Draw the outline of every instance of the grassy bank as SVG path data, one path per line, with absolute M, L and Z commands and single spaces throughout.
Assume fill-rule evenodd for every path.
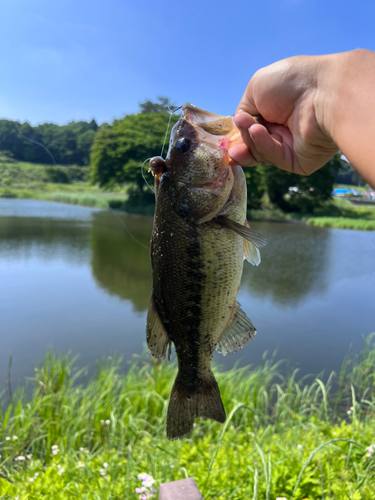
M 248 217 L 253 220 L 288 221 L 302 221 L 308 224 L 323 227 L 330 227 L 344 229 L 367 230 L 375 230 L 375 206 L 367 205 L 354 205 L 348 200 L 336 198 L 328 202 L 323 206 L 316 209 L 313 214 L 295 213 L 285 213 L 278 209 L 273 208 L 266 201 L 263 210 L 251 210 Z
M 144 471 L 154 477 L 156 489 L 160 483 L 193 476 L 206 499 L 257 499 L 274 500 L 279 497 L 302 499 L 373 500 L 375 476 L 375 423 L 375 334 L 367 338 L 363 354 L 346 358 L 339 377 L 331 376 L 325 384 L 318 378 L 298 380 L 295 372 L 286 376 L 281 373 L 281 364 L 265 356 L 262 366 L 221 371 L 215 368 L 227 414 L 227 423 L 223 425 L 210 421 L 198 421 L 191 438 L 169 443 L 165 436 L 165 423 L 168 400 L 176 368 L 168 362 L 151 362 L 148 357 L 136 360 L 125 376 L 118 371 L 118 362 L 109 359 L 98 367 L 97 375 L 85 384 L 78 384 L 77 380 L 82 374 L 69 357 L 59 358 L 48 355 L 43 366 L 36 368 L 32 394 L 19 390 L 0 412 L 0 473 L 14 483 L 0 477 L 0 497 L 24 499 L 137 499 L 135 489 L 141 485 L 136 475 Z
M 102 192 L 88 185 L 74 185 L 74 189 L 64 189 L 61 185 L 50 184 L 32 190 L 29 188 L 10 188 L 0 189 L 0 197 L 7 198 L 32 199 L 55 202 L 84 206 L 98 208 L 102 209 L 115 208 L 125 202 L 127 198 L 126 193 L 122 193 Z
M 88 167 L 68 167 L 40 165 L 22 162 L 0 162 L 0 197 L 9 198 L 32 199 L 72 204 L 103 209 L 120 206 L 127 200 L 126 188 L 120 191 L 112 192 L 101 191 L 97 186 L 92 186 L 89 182 Z

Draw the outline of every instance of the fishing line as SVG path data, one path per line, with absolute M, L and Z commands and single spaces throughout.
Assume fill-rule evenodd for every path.
M 167 127 L 164 138 L 163 144 L 161 150 L 160 156 L 162 157 L 163 155 L 164 150 L 168 134 L 172 116 L 175 112 L 182 108 L 182 105 L 172 110 L 170 106 L 168 106 L 170 113 L 168 122 Z M 148 158 L 142 163 L 141 170 L 142 176 L 144 181 L 151 191 L 155 194 L 155 193 L 154 189 L 150 186 L 144 175 L 144 164 L 152 158 Z
M 110 207 L 109 207 L 112 213 L 120 222 L 123 226 L 128 235 L 130 236 L 132 240 L 148 251 L 149 249 L 150 248 L 146 246 L 136 239 L 127 227 L 123 220 L 115 213 L 117 212 Z
M 176 107 L 178 108 L 172 109 L 169 105 L 168 108 L 170 112 L 168 123 L 164 139 L 163 145 L 162 147 L 160 156 L 162 157 L 168 133 L 172 116 L 175 112 L 182 108 L 182 106 Z
M 43 144 L 36 141 L 28 138 L 22 134 L 19 128 L 17 128 L 18 132 L 21 136 L 23 138 L 28 141 L 32 143 L 34 143 L 40 146 L 48 153 L 52 160 L 55 166 L 57 166 L 57 164 L 52 154 Z
M 142 163 L 141 170 L 142 176 L 144 181 L 151 191 L 155 194 L 155 193 L 154 189 L 150 186 L 146 179 L 144 175 L 144 169 L 143 167 L 145 163 L 151 159 L 152 158 L 148 158 Z

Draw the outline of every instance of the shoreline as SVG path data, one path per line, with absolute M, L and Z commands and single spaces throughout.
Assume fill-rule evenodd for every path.
M 149 216 L 153 214 L 153 205 L 148 205 L 131 207 L 126 210 L 122 209 L 127 200 L 127 192 L 101 192 L 97 188 L 82 183 L 71 185 L 47 185 L 48 189 L 37 189 L 33 190 L 29 188 L 13 187 L 0 188 L 0 198 L 25 199 L 30 199 L 83 206 L 105 210 L 114 209 L 125 213 Z M 248 211 L 248 221 L 284 223 L 302 223 L 320 227 L 355 230 L 375 230 L 375 207 L 368 205 L 353 205 L 350 201 L 334 199 L 316 214 L 284 213 L 277 209 L 269 208 Z

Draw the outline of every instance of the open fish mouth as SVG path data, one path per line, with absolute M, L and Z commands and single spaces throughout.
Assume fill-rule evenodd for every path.
M 181 120 L 185 121 L 194 127 L 196 135 L 196 139 L 198 143 L 206 145 L 214 149 L 228 150 L 233 145 L 242 141 L 240 133 L 235 124 L 232 116 L 222 116 L 204 110 L 186 102 L 182 107 L 183 113 Z

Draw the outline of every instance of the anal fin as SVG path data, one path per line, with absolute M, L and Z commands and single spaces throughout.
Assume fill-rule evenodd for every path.
M 241 308 L 238 302 L 236 302 L 233 316 L 231 321 L 226 328 L 220 338 L 215 350 L 224 356 L 234 353 L 242 348 L 253 339 L 256 334 L 256 329 L 250 320 Z
M 168 335 L 157 311 L 154 304 L 153 295 L 151 295 L 147 318 L 146 329 L 146 336 L 148 348 L 152 355 L 156 358 L 160 358 L 164 359 L 166 356 L 167 347 L 171 345 L 171 341 Z

